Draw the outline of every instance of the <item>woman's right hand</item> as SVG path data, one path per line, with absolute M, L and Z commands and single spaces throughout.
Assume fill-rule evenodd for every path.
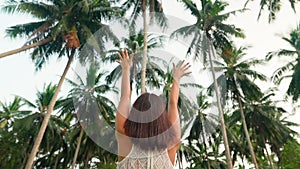
M 173 65 L 173 79 L 176 80 L 179 84 L 179 82 L 181 78 L 182 77 L 191 73 L 191 72 L 187 70 L 192 66 L 188 63 L 188 62 L 184 64 L 184 60 L 182 60 L 179 64 L 178 66 L 175 66 L 174 62 Z
M 128 55 L 127 49 L 126 49 L 122 50 L 122 51 L 118 53 L 118 55 L 120 58 L 121 59 L 116 61 L 121 65 L 123 71 L 124 70 L 129 70 L 132 64 L 133 56 L 133 54 L 130 58 Z

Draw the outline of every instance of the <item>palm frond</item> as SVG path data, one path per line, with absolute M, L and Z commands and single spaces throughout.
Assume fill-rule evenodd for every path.
M 294 71 L 292 75 L 292 78 L 287 91 L 287 94 L 293 96 L 293 100 L 296 101 L 297 101 L 300 95 L 300 76 L 299 78 L 300 72 L 300 63 L 298 60 L 298 62 L 293 69 L 294 69 Z
M 189 0 L 182 0 L 182 3 L 183 1 L 185 8 L 186 6 L 186 9 L 190 10 L 192 15 L 194 15 L 196 17 L 200 17 L 200 12 L 198 10 L 197 6 L 193 1 Z
M 179 36 L 183 36 L 185 38 L 197 33 L 198 32 L 200 31 L 199 28 L 198 29 L 196 25 L 188 25 L 190 26 L 185 26 L 180 28 L 176 30 L 172 33 L 171 32 L 170 38 L 178 38 Z
M 285 73 L 294 68 L 294 63 L 292 62 L 290 62 L 288 63 L 280 68 L 279 68 L 276 70 L 275 71 L 272 76 L 271 79 L 275 84 L 279 84 L 279 83 L 282 79 L 280 81 L 280 79 L 283 75 Z

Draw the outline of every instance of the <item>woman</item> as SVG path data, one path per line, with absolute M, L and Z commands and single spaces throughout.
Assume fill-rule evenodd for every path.
M 117 62 L 121 65 L 122 69 L 121 92 L 121 96 L 116 117 L 116 134 L 118 145 L 118 158 L 117 169 L 171 169 L 174 167 L 176 152 L 179 147 L 181 134 L 178 109 L 177 108 L 179 93 L 179 86 L 181 77 L 190 73 L 186 71 L 191 67 L 189 63 L 184 64 L 183 61 L 176 67 L 173 62 L 173 81 L 168 102 L 168 109 L 166 109 L 162 100 L 159 96 L 153 94 L 145 93 L 138 97 L 130 110 L 131 91 L 130 90 L 130 69 L 133 57 L 129 57 L 126 49 L 117 54 L 121 58 Z

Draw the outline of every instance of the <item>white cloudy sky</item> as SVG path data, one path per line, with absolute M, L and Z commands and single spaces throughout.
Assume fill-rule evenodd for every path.
M 267 13 L 263 13 L 261 19 L 257 21 L 259 2 L 258 0 L 249 1 L 249 10 L 236 16 L 231 17 L 228 22 L 234 24 L 244 30 L 247 37 L 242 40 L 236 40 L 236 45 L 249 45 L 253 46 L 248 51 L 248 57 L 264 58 L 267 52 L 289 47 L 284 41 L 280 39 L 280 36 L 287 35 L 290 30 L 295 27 L 300 20 L 300 15 L 293 12 L 288 4 L 283 4 L 281 12 L 278 13 L 277 18 L 274 22 L 268 24 L 267 17 Z M 57 83 L 65 65 L 67 60 L 64 58 L 58 61 L 55 59 L 50 60 L 48 65 L 40 71 L 36 72 L 33 64 L 29 56 L 29 51 L 0 59 L 0 101 L 11 101 L 14 94 L 16 94 L 27 98 L 33 101 L 35 94 L 38 89 L 41 90 L 44 83 L 48 84 L 50 82 Z M 20 47 L 25 43 L 25 39 L 11 39 L 6 36 L 4 31 L 7 27 L 18 24 L 28 22 L 32 19 L 28 16 L 19 14 L 11 15 L 0 13 L 0 53 Z M 163 3 L 164 12 L 168 15 L 177 17 L 189 22 L 193 23 L 194 19 L 189 12 L 185 11 L 179 3 L 174 1 L 166 0 Z M 268 76 L 271 76 L 274 70 L 287 61 L 283 59 L 276 59 L 269 64 L 258 68 L 260 70 Z M 229 10 L 240 9 L 243 7 L 243 1 L 239 0 L 230 0 Z M 278 99 L 280 99 L 281 95 L 285 92 L 289 81 L 285 81 L 285 84 L 282 84 L 278 93 Z M 291 103 L 283 104 L 286 109 L 291 110 Z M 262 84 L 262 88 L 267 89 L 269 84 Z M 61 93 L 66 93 L 68 89 L 63 88 Z M 295 9 L 300 9 L 299 4 Z M 0 5 L 4 4 L 0 1 Z

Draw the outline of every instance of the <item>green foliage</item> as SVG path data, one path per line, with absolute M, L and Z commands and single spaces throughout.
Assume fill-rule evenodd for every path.
M 34 48 L 31 54 L 32 61 L 35 62 L 36 70 L 40 70 L 47 62 L 51 56 L 55 55 L 59 58 L 65 55 L 69 56 L 69 52 L 66 46 L 67 44 L 66 35 L 71 32 L 77 37 L 78 43 L 82 45 L 86 43 L 89 38 L 97 31 L 101 28 L 105 28 L 104 22 L 123 15 L 123 10 L 118 7 L 112 2 L 105 0 L 100 1 L 72 0 L 65 0 L 61 1 L 53 0 L 48 0 L 44 2 L 38 1 L 31 1 L 27 0 L 21 1 L 8 1 L 2 9 L 2 11 L 9 13 L 17 13 L 28 14 L 34 18 L 38 18 L 38 21 L 22 24 L 20 24 L 7 28 L 6 33 L 13 38 L 18 37 L 24 37 L 28 40 L 25 45 L 36 43 L 46 39 L 53 39 L 47 43 Z M 96 38 L 100 54 L 103 53 L 104 47 L 102 46 L 106 39 L 115 41 L 116 39 L 111 32 L 107 29 L 106 34 L 101 35 L 102 37 Z M 81 59 L 82 61 L 86 61 L 85 59 Z
M 24 168 L 29 154 L 39 129 L 44 118 L 45 112 L 47 110 L 47 106 L 50 102 L 56 89 L 56 85 L 50 85 L 44 86 L 44 91 L 38 91 L 36 95 L 37 97 L 34 103 L 32 103 L 24 98 L 16 97 L 14 101 L 10 104 L 3 106 L 3 114 L 10 114 L 8 121 L 8 126 L 1 129 L 0 146 L 0 151 L 5 153 L 1 155 L 0 162 L 0 168 Z M 44 139 L 42 141 L 39 152 L 41 154 L 46 154 L 49 156 L 42 156 L 37 160 L 36 165 L 38 167 L 42 167 L 47 163 L 49 165 L 54 163 L 56 157 L 61 156 L 61 159 L 67 160 L 59 153 L 66 153 L 67 149 L 62 145 L 66 145 L 64 135 L 61 134 L 61 131 L 68 129 L 68 125 L 65 122 L 53 115 L 52 115 L 48 126 L 46 130 Z M 25 111 L 21 109 L 25 104 L 29 109 Z M 64 162 L 61 166 L 66 166 Z M 54 152 L 59 152 L 55 154 Z
M 227 46 L 231 46 L 230 36 L 235 37 L 244 38 L 244 34 L 242 29 L 238 28 L 231 24 L 226 23 L 226 20 L 232 15 L 234 15 L 238 12 L 242 12 L 245 10 L 243 9 L 229 12 L 225 12 L 228 5 L 228 3 L 221 1 L 201 0 L 201 6 L 197 6 L 192 0 L 183 0 L 182 2 L 186 9 L 190 11 L 192 16 L 196 17 L 196 22 L 192 25 L 187 26 L 179 28 L 171 34 L 171 37 L 174 38 L 181 36 L 185 38 L 191 38 L 191 42 L 187 52 L 189 54 L 193 54 L 195 59 L 203 59 L 204 63 L 206 63 L 206 53 L 209 51 L 207 43 L 208 40 L 211 41 L 216 49 L 221 49 Z
M 130 20 L 129 24 L 131 27 L 135 27 L 137 18 L 145 12 L 145 15 L 147 11 L 145 10 L 148 10 L 150 14 L 150 24 L 153 24 L 154 22 L 163 28 L 166 28 L 168 24 L 167 25 L 167 20 L 165 14 L 164 14 L 161 1 L 153 0 L 126 0 L 122 5 L 122 7 L 125 11 L 130 13 Z
M 282 168 L 287 169 L 291 169 L 300 168 L 300 145 L 296 140 L 292 140 L 286 143 L 283 149 L 281 156 L 282 156 L 280 164 Z
M 236 104 L 238 99 L 238 94 L 250 100 L 255 100 L 263 96 L 263 94 L 258 86 L 254 82 L 254 80 L 258 79 L 266 82 L 266 76 L 259 72 L 258 72 L 252 68 L 257 65 L 262 65 L 265 61 L 252 58 L 250 59 L 246 59 L 244 58 L 246 54 L 245 52 L 247 48 L 243 47 L 238 48 L 230 46 L 223 49 L 219 54 L 222 60 L 218 60 L 214 61 L 215 67 L 216 72 L 223 72 L 225 73 L 218 77 L 218 81 L 222 86 L 222 99 L 223 103 L 228 104 L 224 101 L 231 99 L 234 104 Z M 214 87 L 213 84 L 209 86 L 209 91 L 213 90 Z
M 282 37 L 282 39 L 288 43 L 292 48 L 292 50 L 286 49 L 281 49 L 277 51 L 269 52 L 266 57 L 266 59 L 270 60 L 273 56 L 286 57 L 289 61 L 285 65 L 279 68 L 274 72 L 272 77 L 271 77 L 275 84 L 279 84 L 285 79 L 291 79 L 287 92 L 288 95 L 292 96 L 294 101 L 297 101 L 300 96 L 300 23 L 296 28 L 291 31 L 288 37 Z
M 277 13 L 279 13 L 281 9 L 283 2 L 280 0 L 260 0 L 260 10 L 258 15 L 258 19 L 259 19 L 263 11 L 266 9 L 268 13 L 268 19 L 269 23 L 275 20 L 276 18 Z M 297 4 L 297 0 L 289 0 L 290 4 L 291 7 L 294 12 L 296 12 L 296 8 L 295 7 Z M 249 0 L 247 0 L 245 4 L 245 7 L 248 4 Z

